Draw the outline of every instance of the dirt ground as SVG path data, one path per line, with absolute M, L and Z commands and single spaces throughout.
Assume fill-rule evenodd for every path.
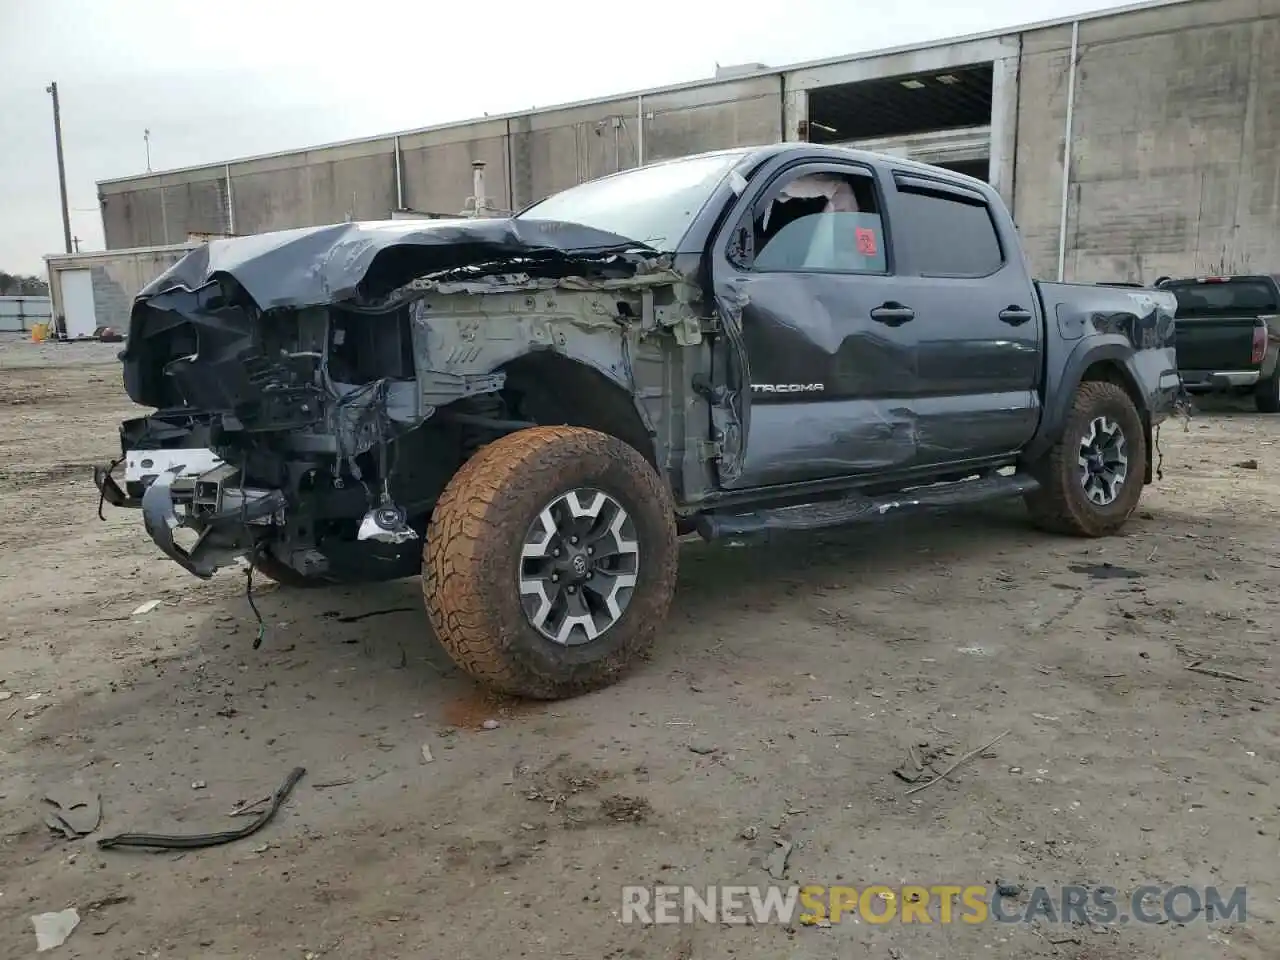
M 1280 730 L 1276 709 L 1280 419 L 1219 403 L 1163 430 L 1164 471 L 1125 536 L 1087 543 L 1034 533 L 1016 503 L 930 520 L 743 546 L 686 544 L 675 610 L 653 656 L 616 688 L 568 702 L 528 706 L 491 700 L 454 669 L 428 632 L 417 582 L 295 593 L 263 584 L 255 595 L 269 626 L 260 651 L 239 572 L 201 583 L 158 555 L 134 512 L 108 509 L 101 523 L 89 467 L 117 453 L 116 422 L 134 410 L 121 389 L 114 345 L 0 344 L 0 878 L 0 958 L 35 954 L 31 914 L 77 907 L 82 921 L 53 957 L 264 958 L 770 958 L 1193 960 L 1280 956 Z M 785 882 L 1063 885 L 1248 884 L 1247 922 L 1104 926 L 1027 925 L 641 926 L 620 924 L 622 884 L 763 884 L 776 837 L 794 844 Z M 162 853 L 98 850 L 93 838 L 120 831 L 207 832 L 245 824 L 227 812 L 272 790 L 295 765 L 308 771 L 274 822 L 250 838 L 213 849 Z M 103 821 L 95 836 L 67 842 L 44 826 L 44 792 L 73 781 L 101 794 Z M 913 753 L 940 769 L 1007 729 L 1009 734 L 946 781 L 916 793 L 894 773 Z M 1110 563 L 1135 576 L 1098 578 L 1084 566 Z M 1186 670 L 1195 660 L 1240 680 Z

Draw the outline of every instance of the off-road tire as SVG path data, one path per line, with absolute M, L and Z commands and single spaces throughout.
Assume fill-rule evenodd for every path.
M 1280 412 L 1280 361 L 1278 361 L 1276 369 L 1271 376 L 1259 382 L 1256 386 L 1254 392 L 1255 405 L 1258 412 L 1270 414 Z
M 512 433 L 479 449 L 450 480 L 433 511 L 424 549 L 423 591 L 429 619 L 437 638 L 461 669 L 497 691 L 537 699 L 562 699 L 609 685 L 648 650 L 666 615 L 675 586 L 678 551 L 672 498 L 662 479 L 634 448 L 607 434 L 584 428 L 558 426 L 531 428 Z M 638 580 L 622 617 L 597 638 L 575 647 L 555 643 L 531 626 L 522 608 L 518 590 L 520 552 L 531 523 L 552 500 L 570 490 L 593 488 L 613 497 L 632 517 L 639 545 Z
M 291 589 L 310 589 L 333 585 L 334 581 L 324 576 L 306 576 L 283 562 L 267 554 L 261 554 L 253 562 L 255 572 L 283 587 Z
M 1033 522 L 1040 528 L 1051 532 L 1086 537 L 1100 537 L 1114 534 L 1122 527 L 1137 507 L 1142 492 L 1147 453 L 1144 426 L 1133 401 L 1121 386 L 1111 382 L 1087 381 L 1079 386 L 1061 436 L 1032 472 L 1042 486 L 1025 497 Z M 1104 506 L 1093 503 L 1085 495 L 1080 480 L 1079 452 L 1081 439 L 1095 418 L 1106 415 L 1119 425 L 1125 440 L 1128 459 L 1128 473 L 1115 500 Z

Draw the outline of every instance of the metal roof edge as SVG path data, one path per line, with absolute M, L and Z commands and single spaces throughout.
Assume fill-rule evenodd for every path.
M 1202 0 L 1139 0 L 1133 2 L 1095 11 L 1006 27 L 958 37 L 905 44 L 779 66 L 727 77 L 711 77 L 568 102 L 531 109 L 483 116 L 361 137 L 329 142 L 140 174 L 97 180 L 96 187 L 128 183 L 142 184 L 165 176 L 200 171 L 213 171 L 234 165 L 336 148 L 366 144 L 497 121 L 508 121 L 617 101 L 658 95 L 775 76 L 832 65 L 1019 35 L 1032 31 L 1196 2 Z
M 154 253 L 171 253 L 194 250 L 203 245 L 205 241 L 190 241 L 174 244 L 66 253 L 45 254 L 42 258 L 46 264 L 82 261 L 89 261 L 95 259 L 108 259 L 132 255 Z

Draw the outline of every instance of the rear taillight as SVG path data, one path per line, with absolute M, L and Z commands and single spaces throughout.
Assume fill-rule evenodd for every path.
M 1264 319 L 1261 325 L 1254 328 L 1252 341 L 1251 364 L 1260 365 L 1265 357 L 1268 344 L 1268 328 Z

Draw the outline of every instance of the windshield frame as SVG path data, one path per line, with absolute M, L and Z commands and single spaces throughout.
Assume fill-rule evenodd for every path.
M 512 216 L 516 220 L 570 222 L 617 235 L 663 253 L 677 253 L 705 209 L 731 174 L 753 153 L 754 148 L 740 147 L 665 160 L 595 178 L 559 191 L 526 206 Z M 617 186 L 641 177 L 678 167 L 706 164 L 708 172 L 704 177 L 680 189 L 691 193 L 694 201 L 675 220 L 678 229 L 661 238 L 635 236 L 597 216 L 575 218 L 571 211 L 551 217 L 537 216 L 538 209 L 563 197 L 581 191 L 581 195 L 590 196 L 590 192 Z M 620 204 L 619 208 L 645 206 L 641 203 L 633 205 Z

